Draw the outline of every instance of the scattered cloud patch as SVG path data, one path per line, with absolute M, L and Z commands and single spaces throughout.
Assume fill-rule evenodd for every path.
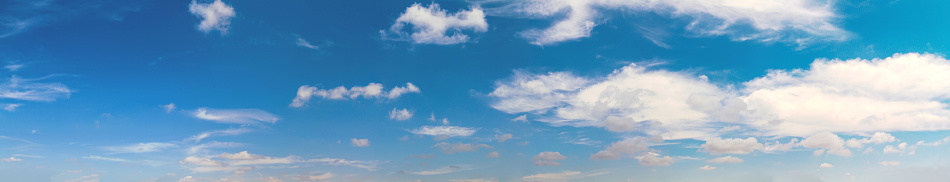
M 8 158 L 4 158 L 0 159 L 0 162 L 15 162 L 22 161 L 24 160 L 20 158 L 10 157 Z
M 558 152 L 542 152 L 532 158 L 533 165 L 538 166 L 560 166 L 561 164 L 560 162 L 556 162 L 558 161 L 567 159 L 567 157 L 562 155 Z
M 197 135 L 190 137 L 187 139 L 185 139 L 185 141 L 189 141 L 200 142 L 202 139 L 215 136 L 234 136 L 250 132 L 254 131 L 253 130 L 245 128 L 231 128 L 233 129 L 219 130 L 218 130 L 203 132 Z
M 717 169 L 717 167 L 714 167 L 707 165 L 699 168 L 700 170 L 704 170 L 709 171 Z
M 413 113 L 408 111 L 407 109 L 397 110 L 397 108 L 394 108 L 390 113 L 389 117 L 391 120 L 395 120 L 402 121 L 410 119 L 413 115 Z
M 450 154 L 461 152 L 472 152 L 476 151 L 480 148 L 492 148 L 492 147 L 484 144 L 480 144 L 458 143 L 454 143 L 440 142 L 433 146 L 434 147 L 438 147 L 443 153 Z
M 879 163 L 880 165 L 885 166 L 895 166 L 900 165 L 900 162 L 898 161 L 883 161 Z
M 398 17 L 393 25 L 388 30 L 381 30 L 380 32 L 382 39 L 402 41 L 410 41 L 417 44 L 434 44 L 445 45 L 465 43 L 470 41 L 470 37 L 461 31 L 468 30 L 475 32 L 487 32 L 488 24 L 485 18 L 485 14 L 480 7 L 471 7 L 470 10 L 463 10 L 450 14 L 435 3 L 425 7 L 417 3 L 407 8 L 405 12 Z M 411 25 L 412 32 L 406 32 L 407 25 Z
M 450 165 L 448 166 L 440 167 L 440 168 L 433 170 L 425 171 L 409 172 L 410 174 L 421 175 L 432 175 L 445 174 L 458 172 L 463 171 L 471 170 L 474 169 L 466 165 Z
M 726 156 L 722 157 L 716 158 L 709 160 L 707 160 L 707 162 L 716 163 L 743 163 L 744 161 L 743 159 L 731 156 Z
M 620 159 L 625 155 L 631 158 L 636 158 L 638 153 L 651 150 L 648 148 L 652 145 L 649 140 L 641 137 L 636 138 L 632 138 L 626 139 L 612 143 L 609 147 L 590 156 L 590 160 L 613 160 Z
M 360 147 L 366 147 L 370 146 L 370 143 L 368 139 L 359 139 L 353 138 L 351 139 L 351 143 L 353 146 Z
M 60 83 L 47 83 L 39 82 L 56 76 L 58 75 L 52 75 L 44 77 L 31 79 L 23 78 L 14 75 L 8 79 L 0 83 L 0 99 L 10 99 L 28 101 L 52 102 L 60 98 L 67 98 L 75 91 Z
M 552 173 L 540 173 L 533 175 L 526 176 L 522 177 L 523 181 L 528 182 L 539 182 L 562 181 L 566 181 L 596 176 L 607 174 L 607 172 L 585 173 L 578 171 L 562 171 L 564 172 Z
M 512 138 L 513 138 L 512 134 L 496 134 L 494 137 L 495 141 L 497 141 L 501 143 L 506 141 Z
M 165 143 L 154 142 L 150 143 L 139 143 L 130 145 L 122 146 L 118 146 L 102 147 L 103 150 L 108 151 L 112 153 L 140 153 L 159 152 L 169 148 L 177 147 L 178 145 L 170 143 Z
M 424 135 L 442 137 L 465 137 L 470 136 L 475 133 L 478 129 L 466 127 L 452 126 L 423 126 L 417 129 L 409 130 L 409 132 L 418 135 Z
M 201 21 L 197 26 L 198 30 L 205 33 L 209 33 L 214 30 L 218 31 L 223 35 L 227 34 L 230 28 L 231 19 L 236 16 L 234 8 L 220 0 L 216 0 L 211 3 L 200 3 L 194 0 L 189 5 L 189 11 L 195 16 L 201 19 Z
M 488 154 L 486 154 L 486 158 L 499 158 L 500 156 L 500 155 L 497 151 L 493 151 Z
M 165 113 L 170 113 L 176 109 L 177 108 L 174 103 L 170 103 L 166 105 L 162 105 L 159 107 L 161 107 L 167 112 Z
M 827 163 L 823 163 L 818 166 L 821 168 L 831 168 L 834 166 L 831 164 Z
M 258 109 L 222 109 L 200 108 L 193 112 L 194 117 L 205 120 L 214 121 L 218 123 L 229 124 L 234 124 L 251 125 L 255 124 L 268 123 L 272 124 L 278 122 L 279 117 L 268 112 Z
M 335 100 L 356 99 L 360 97 L 367 98 L 382 98 L 395 99 L 407 93 L 420 93 L 420 89 L 411 83 L 406 83 L 406 87 L 395 87 L 388 91 L 384 91 L 383 85 L 378 83 L 371 83 L 366 86 L 355 86 L 348 89 L 342 86 L 327 90 L 312 86 L 304 85 L 298 88 L 297 95 L 289 106 L 294 107 L 302 107 L 310 101 L 312 97 L 319 97 L 325 99 Z

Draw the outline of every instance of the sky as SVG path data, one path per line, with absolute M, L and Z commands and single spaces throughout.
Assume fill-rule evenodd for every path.
M 256 1 L 244 0 L 140 0 L 124 1 L 2 0 L 0 8 L 0 181 L 173 181 L 398 181 L 502 182 L 617 181 L 658 182 L 701 181 L 757 182 L 840 181 L 938 181 L 950 178 L 950 76 L 948 2 L 885 0 L 524 0 L 345 1 L 307 0 Z

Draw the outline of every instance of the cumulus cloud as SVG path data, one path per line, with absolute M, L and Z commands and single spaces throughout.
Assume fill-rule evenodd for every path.
M 877 144 L 888 143 L 897 141 L 897 139 L 893 136 L 887 133 L 881 132 L 875 132 L 871 137 L 867 138 L 859 139 L 853 138 L 846 141 L 846 146 L 850 147 L 851 148 L 861 148 L 865 144 L 872 144 L 870 143 Z
M 834 166 L 831 164 L 827 163 L 823 163 L 818 166 L 821 168 L 831 168 Z
M 366 147 L 370 146 L 370 141 L 369 143 L 368 139 L 359 139 L 353 138 L 351 139 L 351 143 L 353 146 L 360 147 Z
M 512 134 L 496 134 L 494 137 L 495 141 L 502 142 L 504 142 L 512 138 L 513 138 Z
M 448 166 L 440 167 L 440 168 L 432 170 L 426 171 L 408 172 L 408 173 L 418 175 L 434 175 L 451 173 L 470 170 L 474 169 L 469 166 L 465 165 L 450 165 Z
M 139 143 L 130 145 L 122 146 L 118 146 L 102 147 L 102 149 L 108 151 L 112 153 L 141 153 L 158 152 L 168 148 L 177 147 L 177 144 L 167 143 L 153 142 L 151 143 Z
M 230 154 L 228 153 L 223 153 L 218 156 L 218 158 L 233 160 L 248 160 L 261 159 L 265 157 L 263 156 L 251 154 L 247 151 L 242 151 L 242 152 Z
M 567 159 L 567 157 L 562 155 L 558 152 L 542 152 L 532 158 L 533 164 L 533 165 L 538 166 L 560 166 L 561 164 L 560 162 L 556 162 L 558 161 Z
M 744 161 L 743 159 L 731 156 L 726 156 L 722 157 L 716 158 L 709 160 L 707 160 L 707 162 L 716 163 L 743 163 Z
M 423 126 L 417 129 L 410 130 L 408 131 L 412 133 L 418 135 L 426 135 L 440 137 L 466 137 L 471 135 L 475 133 L 478 129 L 466 127 L 452 126 Z
M 499 158 L 500 156 L 500 154 L 496 151 L 492 151 L 494 152 L 490 152 L 489 154 L 486 154 L 486 158 Z
M 413 115 L 414 114 L 410 112 L 406 109 L 398 110 L 395 108 L 390 112 L 389 118 L 393 120 L 397 120 L 402 121 L 410 119 Z
M 51 83 L 39 82 L 56 76 L 58 75 L 52 75 L 44 77 L 32 79 L 22 78 L 15 75 L 0 83 L 0 99 L 11 99 L 27 101 L 32 101 L 51 102 L 61 98 L 67 98 L 75 91 L 63 84 L 59 83 Z
M 341 86 L 331 89 L 321 89 L 315 86 L 304 85 L 298 88 L 297 95 L 289 106 L 294 107 L 302 107 L 310 101 L 312 97 L 316 96 L 325 99 L 335 100 L 356 99 L 360 97 L 367 98 L 382 98 L 395 99 L 407 93 L 421 93 L 420 89 L 411 83 L 406 83 L 406 87 L 395 87 L 388 91 L 385 91 L 383 85 L 378 83 L 369 83 L 366 87 L 355 86 L 348 89 L 345 87 Z
M 253 131 L 253 130 L 245 128 L 231 128 L 233 129 L 219 130 L 218 130 L 203 132 L 197 135 L 190 137 L 187 139 L 185 139 L 185 141 L 189 141 L 200 142 L 202 139 L 215 136 L 234 136 L 246 133 Z
M 704 170 L 708 171 L 717 169 L 717 167 L 714 167 L 707 165 L 699 168 L 700 170 Z
M 225 124 L 244 124 L 248 125 L 253 124 L 269 123 L 272 124 L 278 121 L 279 117 L 268 112 L 258 109 L 222 109 L 200 108 L 193 112 L 194 117 L 201 119 L 213 121 Z
M 648 151 L 651 145 L 650 141 L 644 138 L 638 138 L 634 138 L 626 139 L 612 143 L 609 147 L 590 156 L 590 160 L 612 160 L 621 159 L 625 155 L 632 158 L 635 158 L 636 154 L 644 151 Z
M 596 173 L 585 172 L 583 173 L 579 171 L 562 171 L 564 172 L 552 173 L 541 173 L 522 177 L 524 182 L 543 182 L 562 181 L 566 181 L 596 176 L 607 174 L 607 172 L 594 172 Z
M 394 24 L 390 27 L 388 31 L 384 30 L 380 31 L 382 38 L 391 40 L 410 41 L 417 44 L 437 44 L 444 45 L 465 43 L 470 40 L 469 35 L 461 33 L 464 30 L 469 30 L 475 32 L 487 32 L 488 24 L 485 18 L 485 14 L 480 7 L 471 7 L 470 10 L 462 10 L 453 14 L 449 14 L 446 10 L 441 9 L 438 4 L 433 3 L 424 8 L 421 4 L 414 4 L 406 9 L 406 11 L 397 18 Z M 411 32 L 404 31 L 408 26 L 411 26 Z
M 623 67 L 604 77 L 583 78 L 564 72 L 553 72 L 545 74 L 531 74 L 518 71 L 509 79 L 497 82 L 494 90 L 490 94 L 492 108 L 508 113 L 534 115 L 540 118 L 535 120 L 556 126 L 601 127 L 614 132 L 637 131 L 652 135 L 658 134 L 667 139 L 701 139 L 717 137 L 723 128 L 737 125 L 724 123 L 739 123 L 748 134 L 763 136 L 780 136 L 807 137 L 823 132 L 841 133 L 866 136 L 876 132 L 881 132 L 867 139 L 856 139 L 847 146 L 853 147 L 870 143 L 888 142 L 891 138 L 884 132 L 903 131 L 929 131 L 950 129 L 950 106 L 942 101 L 950 98 L 950 83 L 940 80 L 950 80 L 950 61 L 937 55 L 908 53 L 881 59 L 860 59 L 842 60 L 816 59 L 809 69 L 771 70 L 766 75 L 743 83 L 740 89 L 718 87 L 702 77 L 683 72 L 652 70 L 633 64 Z
M 636 157 L 639 161 L 638 163 L 643 166 L 668 166 L 675 162 L 673 158 L 668 156 L 661 156 L 660 154 L 652 152 L 645 152 L 647 153 L 642 153 L 640 156 Z
M 817 156 L 827 153 L 828 154 L 832 154 L 840 156 L 849 157 L 853 155 L 850 150 L 845 148 L 844 144 L 844 140 L 837 135 L 829 132 L 822 132 L 809 137 L 801 141 L 801 146 L 808 148 L 819 148 L 813 153 Z
M 189 6 L 189 11 L 195 16 L 201 19 L 201 21 L 197 26 L 198 30 L 203 32 L 208 33 L 214 30 L 220 31 L 222 35 L 227 34 L 230 27 L 231 18 L 235 17 L 236 14 L 233 7 L 224 3 L 220 0 L 216 0 L 211 3 L 198 3 L 197 0 L 193 0 Z
M 443 153 L 450 154 L 460 152 L 472 152 L 476 151 L 480 148 L 492 148 L 492 147 L 484 144 L 480 144 L 458 143 L 454 143 L 440 142 L 433 146 L 434 147 L 438 147 Z
M 653 12 L 674 17 L 689 17 L 693 21 L 685 28 L 701 35 L 717 36 L 727 35 L 738 41 L 755 40 L 766 42 L 788 42 L 801 45 L 818 40 L 844 40 L 847 32 L 832 23 L 838 17 L 831 2 L 816 0 L 791 0 L 787 1 L 749 0 L 738 2 L 721 0 L 705 1 L 608 1 L 586 0 L 518 0 L 501 7 L 487 9 L 488 15 L 542 19 L 551 19 L 555 22 L 545 29 L 532 29 L 521 32 L 520 35 L 536 45 L 546 45 L 589 37 L 593 29 L 608 18 L 601 11 L 616 10 L 627 12 Z

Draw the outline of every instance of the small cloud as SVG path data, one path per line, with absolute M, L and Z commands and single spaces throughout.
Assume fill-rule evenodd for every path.
M 567 157 L 562 155 L 558 152 L 541 152 L 533 158 L 532 157 L 533 165 L 538 166 L 559 166 L 562 164 L 556 161 L 558 161 L 567 159 Z
M 302 107 L 310 101 L 312 97 L 320 97 L 324 99 L 335 100 L 356 99 L 360 97 L 367 98 L 382 98 L 395 99 L 407 93 L 419 93 L 422 91 L 412 83 L 406 83 L 406 87 L 395 87 L 388 91 L 383 90 L 383 85 L 378 83 L 370 83 L 365 87 L 355 86 L 348 89 L 342 86 L 331 89 L 320 89 L 315 86 L 304 85 L 298 88 L 297 95 L 293 100 L 289 107 Z
M 143 153 L 156 152 L 161 151 L 168 148 L 177 147 L 177 144 L 167 143 L 151 142 L 153 143 L 139 143 L 130 145 L 122 146 L 118 146 L 104 147 L 101 149 L 114 153 Z
M 316 50 L 320 49 L 319 48 L 319 46 L 311 44 L 311 43 L 301 37 L 298 37 L 296 43 L 297 46 L 306 48 Z
M 360 147 L 366 147 L 370 146 L 370 141 L 369 143 L 368 139 L 361 139 L 353 138 L 351 139 L 351 143 L 353 146 Z
M 8 157 L 10 158 L 6 158 L 0 159 L 0 162 L 12 162 L 23 161 L 22 159 L 13 157 Z
M 527 123 L 529 122 L 526 115 L 521 115 L 523 116 L 520 116 L 511 120 L 511 121 L 516 122 L 523 122 Z
M 438 147 L 444 153 L 449 154 L 461 152 L 473 152 L 480 148 L 491 148 L 493 147 L 483 144 L 479 144 L 457 143 L 452 143 L 440 142 L 433 146 L 434 147 Z
M 170 103 L 166 105 L 160 105 L 160 107 L 161 107 L 167 112 L 165 113 L 169 113 L 176 109 L 176 107 L 174 103 Z
M 12 112 L 16 111 L 17 108 L 23 105 L 24 104 L 16 103 L 14 104 L 0 104 L 1 107 L 2 105 L 2 109 L 8 111 L 8 112 Z
M 699 168 L 700 170 L 704 170 L 708 171 L 717 169 L 717 167 L 714 167 L 707 165 Z
M 745 161 L 743 159 L 731 156 L 724 156 L 726 157 L 721 157 L 709 160 L 706 162 L 717 163 L 741 163 Z
M 407 41 L 418 44 L 435 44 L 444 45 L 466 43 L 470 39 L 468 35 L 461 33 L 461 30 L 469 29 L 475 32 L 487 32 L 488 24 L 485 19 L 485 14 L 480 7 L 472 7 L 471 10 L 463 10 L 450 15 L 437 4 L 433 3 L 424 8 L 421 4 L 414 4 L 406 9 L 404 13 L 397 18 L 395 23 L 387 30 L 380 30 L 381 37 L 386 40 Z M 413 33 L 404 32 L 408 24 L 411 25 Z M 456 30 L 453 32 L 447 32 L 452 30 Z
M 222 109 L 200 108 L 193 112 L 194 117 L 201 119 L 212 121 L 225 124 L 253 124 L 268 123 L 272 124 L 279 120 L 277 116 L 259 109 Z
M 25 67 L 25 64 L 7 64 L 9 65 L 5 65 L 4 68 L 11 72 L 13 72 L 17 71 L 22 68 Z
M 402 121 L 410 119 L 413 115 L 414 114 L 410 112 L 406 109 L 399 110 L 396 108 L 394 108 L 390 113 L 389 119 L 395 120 Z
M 495 140 L 501 143 L 502 142 L 504 142 L 512 138 L 513 138 L 512 134 L 504 134 L 498 135 L 497 133 L 494 138 L 495 138 Z
M 465 127 L 453 126 L 424 126 L 413 130 L 408 131 L 412 133 L 418 135 L 425 135 L 441 137 L 466 137 L 472 135 L 478 130 L 474 128 Z
M 198 30 L 205 33 L 208 33 L 214 30 L 220 31 L 222 35 L 226 35 L 230 27 L 231 18 L 235 17 L 236 14 L 233 7 L 224 3 L 220 0 L 216 0 L 211 3 L 198 3 L 197 0 L 193 0 L 189 6 L 189 10 L 192 14 L 201 19 L 201 21 L 197 26 Z
M 900 165 L 900 162 L 898 161 L 883 161 L 879 163 L 880 165 L 885 166 L 895 166 Z
M 818 166 L 821 168 L 831 168 L 834 166 L 831 164 L 827 163 L 823 163 Z
M 499 158 L 500 156 L 500 154 L 496 151 L 492 151 L 494 152 L 490 152 L 489 154 L 486 154 L 486 158 Z

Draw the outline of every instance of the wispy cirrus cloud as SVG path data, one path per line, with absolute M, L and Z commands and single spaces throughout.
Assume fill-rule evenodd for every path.
M 200 142 L 202 139 L 215 136 L 234 136 L 254 131 L 252 129 L 244 128 L 231 128 L 233 129 L 219 130 L 218 130 L 203 132 L 197 135 L 188 138 L 184 141 L 189 141 Z
M 50 102 L 60 98 L 68 98 L 75 90 L 70 89 L 68 86 L 60 83 L 54 83 L 40 82 L 61 75 L 51 75 L 39 78 L 30 79 L 19 77 L 15 75 L 0 83 L 0 98 L 13 99 L 17 100 L 32 101 Z
M 417 129 L 409 130 L 409 132 L 418 135 L 424 135 L 440 137 L 465 137 L 470 136 L 475 133 L 478 129 L 468 127 L 450 126 L 423 126 Z
M 169 148 L 177 147 L 179 145 L 171 143 L 152 142 L 150 143 L 140 143 L 120 146 L 116 146 L 102 147 L 103 150 L 113 153 L 142 153 L 157 152 L 162 151 Z
M 273 114 L 259 109 L 222 109 L 200 108 L 193 111 L 193 116 L 200 119 L 212 121 L 225 124 L 241 124 L 250 125 L 266 123 L 272 124 L 278 121 L 280 118 Z

